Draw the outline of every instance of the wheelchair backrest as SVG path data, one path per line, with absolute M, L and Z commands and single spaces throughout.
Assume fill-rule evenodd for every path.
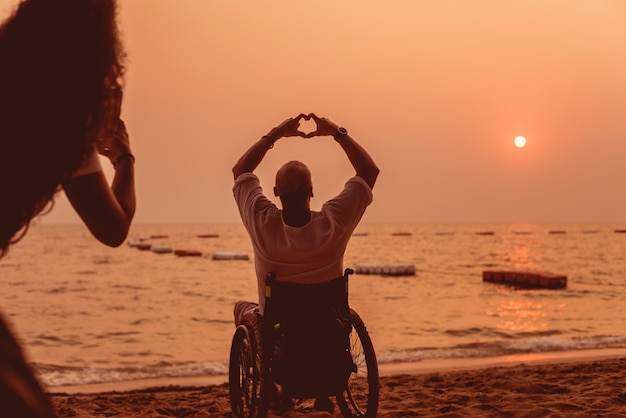
M 347 288 L 348 276 L 353 271 L 347 270 L 343 276 L 328 282 L 313 284 L 301 284 L 277 281 L 272 277 L 268 277 L 266 291 L 266 302 L 264 318 L 264 336 L 271 336 L 266 341 L 265 354 L 269 352 L 272 378 L 294 397 L 313 397 L 334 395 L 339 393 L 344 389 L 353 366 L 349 351 L 350 317 Z

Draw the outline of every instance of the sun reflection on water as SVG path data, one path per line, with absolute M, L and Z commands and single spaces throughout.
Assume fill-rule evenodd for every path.
M 510 232 L 512 233 L 503 235 L 500 251 L 503 253 L 503 259 L 508 261 L 513 268 L 536 269 L 538 264 L 535 259 L 533 248 L 535 244 L 536 239 L 533 235 L 531 229 L 524 225 L 516 225 Z
M 508 287 L 497 291 L 497 297 L 490 299 L 486 314 L 496 319 L 496 327 L 506 332 L 521 333 L 536 333 L 550 330 L 553 317 L 560 317 L 565 309 L 565 304 L 560 302 L 551 302 L 541 298 L 532 298 L 537 290 L 512 290 Z M 497 250 L 507 265 L 506 269 L 525 271 L 542 271 L 541 266 L 545 264 L 546 258 L 555 257 L 548 248 L 542 247 L 536 232 L 531 225 L 521 224 L 511 225 L 511 227 L 507 234 L 503 234 Z
M 498 318 L 497 327 L 505 331 L 518 333 L 522 332 L 531 333 L 546 331 L 550 329 L 551 318 L 561 315 L 565 307 L 563 303 L 552 304 L 519 298 L 513 298 L 513 294 L 511 298 L 490 300 L 489 304 L 490 306 L 487 314 L 492 317 Z

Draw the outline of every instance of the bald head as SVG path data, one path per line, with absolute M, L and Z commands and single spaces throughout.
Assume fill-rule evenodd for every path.
M 278 171 L 276 175 L 276 186 L 282 193 L 294 193 L 312 186 L 311 179 L 311 173 L 307 166 L 301 162 L 297 161 L 290 161 L 282 166 Z
M 276 179 L 275 194 L 280 197 L 283 204 L 288 203 L 307 203 L 309 198 L 312 197 L 312 187 L 311 172 L 305 164 L 299 161 L 290 161 L 282 166 L 278 171 L 276 175 Z

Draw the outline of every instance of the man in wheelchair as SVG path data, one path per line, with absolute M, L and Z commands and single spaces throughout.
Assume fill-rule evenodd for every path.
M 275 338 L 273 375 L 277 379 L 290 379 L 290 371 L 296 366 L 288 362 L 280 364 L 280 354 L 286 350 L 297 351 L 320 350 L 315 337 L 317 324 L 329 322 L 320 320 L 320 316 L 338 309 L 335 302 L 329 302 L 332 306 L 324 306 L 324 300 L 332 300 L 331 294 L 342 294 L 329 289 L 344 276 L 343 258 L 349 239 L 372 200 L 372 189 L 380 171 L 368 153 L 345 130 L 328 119 L 311 114 L 301 114 L 283 122 L 251 146 L 240 158 L 233 168 L 235 182 L 233 192 L 244 225 L 252 242 L 258 286 L 259 303 L 239 302 L 235 304 L 235 321 L 238 325 L 248 312 L 278 316 L 273 325 Z M 281 200 L 281 210 L 264 195 L 258 178 L 253 172 L 267 153 L 281 137 L 305 137 L 332 136 L 345 153 L 356 172 L 345 184 L 344 189 L 336 196 L 323 204 L 320 211 L 312 211 L 309 206 L 313 193 L 311 173 L 307 166 L 299 161 L 290 161 L 283 165 L 276 174 L 274 193 Z M 283 283 L 312 285 L 305 292 L 320 292 L 321 297 L 312 299 L 317 301 L 309 306 L 303 306 L 303 299 L 293 296 L 278 298 L 281 302 L 266 312 L 266 287 L 268 275 L 273 281 L 272 292 L 276 293 Z M 349 324 L 342 320 L 349 316 L 346 296 L 345 312 L 335 312 L 335 330 L 324 329 L 325 335 L 335 333 L 338 341 L 347 337 Z M 299 130 L 301 119 L 316 121 L 317 129 L 306 135 Z M 321 409 L 327 410 L 329 401 L 319 398 L 315 404 Z M 299 334 L 297 338 L 284 340 L 280 337 L 295 334 Z M 340 364 L 327 364 L 328 367 L 341 368 L 345 361 Z M 338 285 L 345 287 L 345 280 Z

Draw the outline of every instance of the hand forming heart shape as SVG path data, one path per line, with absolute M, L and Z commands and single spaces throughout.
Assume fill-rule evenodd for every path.
M 326 118 L 321 118 L 313 113 L 307 115 L 301 114 L 296 118 L 291 120 L 297 124 L 296 126 L 296 131 L 297 135 L 306 138 L 311 138 L 315 136 L 332 136 L 337 130 L 338 126 L 331 121 Z M 308 121 L 312 118 L 315 124 L 315 130 L 310 130 L 312 123 L 307 124 L 308 130 L 309 132 L 307 133 L 300 129 L 300 125 L 302 121 Z
M 299 118 L 299 125 L 297 131 L 302 137 L 306 138 L 310 138 L 316 136 L 319 128 L 316 120 L 312 118 L 312 113 L 307 115 L 301 115 Z

